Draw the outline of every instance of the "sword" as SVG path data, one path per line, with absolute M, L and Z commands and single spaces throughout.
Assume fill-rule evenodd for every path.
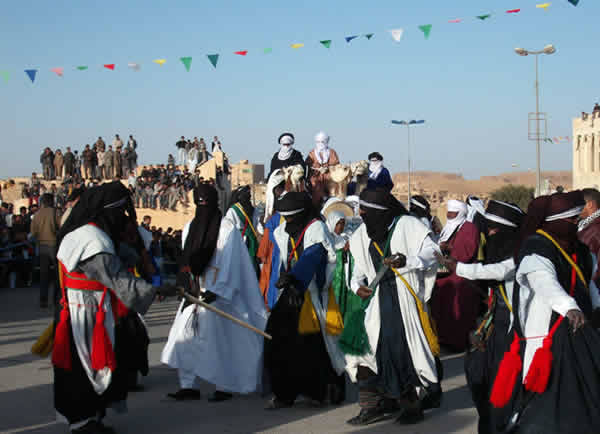
M 375 277 L 368 286 L 368 288 L 374 291 L 382 278 L 389 269 L 390 268 L 387 264 L 382 264 L 381 268 L 378 271 Z
M 272 340 L 272 336 L 253 326 L 207 303 L 198 298 L 195 297 L 186 292 L 183 288 L 179 287 L 178 289 L 181 296 L 187 301 L 193 304 L 199 305 L 237 324 L 262 336 L 267 339 Z

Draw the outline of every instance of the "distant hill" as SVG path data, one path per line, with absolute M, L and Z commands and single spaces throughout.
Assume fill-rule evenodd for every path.
M 490 176 L 484 176 L 474 180 L 466 180 L 461 174 L 438 172 L 419 171 L 411 173 L 411 184 L 413 190 L 425 192 L 447 192 L 448 196 L 459 196 L 473 194 L 486 197 L 493 191 L 506 185 L 514 184 L 535 187 L 536 181 L 535 172 L 511 172 Z M 557 185 L 561 185 L 568 191 L 572 185 L 572 171 L 549 171 L 542 173 L 542 187 L 544 187 L 544 180 L 548 179 L 553 190 Z M 393 179 L 396 187 L 395 192 L 399 193 L 407 191 L 407 172 L 393 174 Z

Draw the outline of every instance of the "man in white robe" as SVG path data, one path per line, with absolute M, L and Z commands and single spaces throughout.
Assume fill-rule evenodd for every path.
M 427 336 L 418 309 L 425 310 L 434 284 L 437 267 L 435 255 L 440 251 L 431 238 L 429 229 L 415 217 L 410 216 L 398 201 L 384 189 L 362 191 L 360 197 L 361 215 L 364 222 L 350 239 L 350 250 L 355 260 L 351 288 L 363 300 L 364 326 L 368 340 L 368 349 L 351 348 L 351 338 L 345 333 L 357 327 L 347 322 L 340 342 L 346 354 L 346 369 L 352 381 L 358 382 L 360 390 L 359 399 L 361 413 L 347 422 L 353 425 L 366 425 L 382 419 L 391 411 L 398 410 L 398 404 L 402 411 L 398 421 L 406 424 L 417 423 L 423 419 L 423 409 L 440 406 L 441 390 L 436 363 L 437 341 L 435 335 Z M 418 402 L 417 388 L 429 391 L 427 402 Z M 373 288 L 373 282 L 378 272 L 384 268 L 384 264 L 395 269 L 387 270 Z
M 177 368 L 181 388 L 177 393 L 168 395 L 178 400 L 199 399 L 199 378 L 216 385 L 217 390 L 211 400 L 222 401 L 230 398 L 232 393 L 251 393 L 261 389 L 263 337 L 197 305 L 188 305 L 184 300 L 179 308 L 166 345 L 162 352 L 161 361 L 173 368 Z M 265 328 L 267 316 L 255 272 L 239 232 L 228 219 L 220 220 L 218 229 L 210 222 L 221 216 L 217 209 L 217 192 L 211 186 L 203 185 L 194 189 L 194 199 L 201 212 L 206 208 L 215 208 L 207 224 L 199 225 L 197 231 L 208 227 L 210 232 L 218 231 L 218 237 L 201 274 L 197 275 L 192 264 L 190 273 L 200 278 L 201 294 L 205 301 L 212 302 L 215 307 L 236 317 L 261 330 Z M 184 255 L 189 237 L 196 237 L 194 223 L 190 222 L 184 229 L 182 236 Z M 205 255 L 208 251 L 199 251 L 193 254 Z

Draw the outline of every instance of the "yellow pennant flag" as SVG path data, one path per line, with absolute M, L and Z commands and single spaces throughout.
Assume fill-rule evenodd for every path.
M 292 48 L 297 49 L 303 47 L 304 47 L 304 43 L 296 43 L 291 45 Z
M 158 64 L 162 66 L 165 62 L 166 64 L 166 59 L 155 59 L 157 60 L 153 60 L 153 62 Z
M 550 3 L 545 3 L 541 4 L 537 4 L 536 7 L 537 8 L 543 9 L 545 10 L 552 4 Z

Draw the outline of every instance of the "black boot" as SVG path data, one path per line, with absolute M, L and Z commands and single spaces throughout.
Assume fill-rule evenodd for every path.
M 382 420 L 386 418 L 386 416 L 382 409 L 378 407 L 368 409 L 361 409 L 360 413 L 356 416 L 347 421 L 348 424 L 357 426 L 368 425 Z
M 193 389 L 181 389 L 174 393 L 168 393 L 167 396 L 174 399 L 178 401 L 189 400 L 200 400 L 201 396 L 200 391 Z
M 213 396 L 208 399 L 209 402 L 220 402 L 232 399 L 233 397 L 234 396 L 230 393 L 225 392 L 217 390 L 216 390 L 213 395 Z

